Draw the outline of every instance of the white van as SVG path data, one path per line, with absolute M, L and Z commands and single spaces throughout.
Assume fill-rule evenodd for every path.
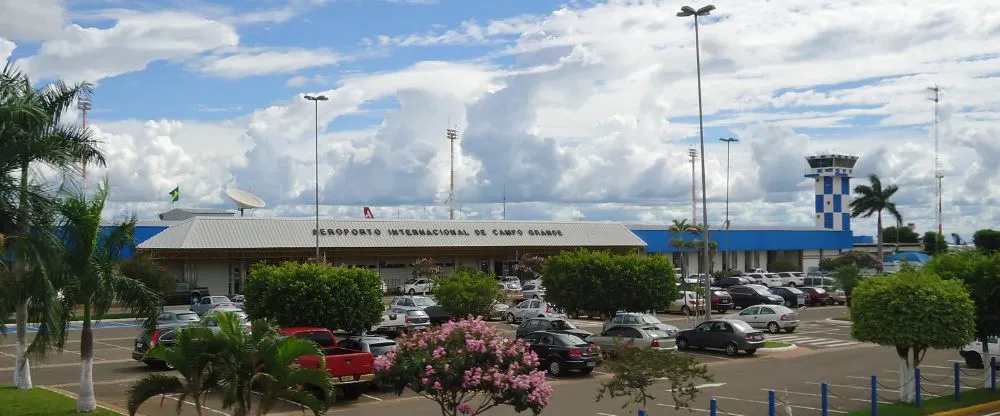
M 964 347 L 959 350 L 959 354 L 964 358 L 967 366 L 971 368 L 984 368 L 984 364 L 982 355 L 982 343 L 978 340 L 975 341 Z M 987 341 L 989 346 L 988 350 L 990 355 L 1000 360 L 1000 336 L 990 336 Z

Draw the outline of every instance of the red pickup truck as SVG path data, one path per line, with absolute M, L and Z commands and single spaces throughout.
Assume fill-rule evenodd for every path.
M 320 368 L 319 359 L 325 359 L 326 368 L 334 383 L 346 399 L 354 400 L 360 397 L 369 387 L 375 376 L 373 370 L 374 358 L 371 353 L 339 347 L 333 334 L 329 329 L 310 327 L 296 327 L 292 328 L 283 328 L 279 331 L 286 336 L 292 336 L 313 341 L 324 351 L 325 357 L 315 356 L 303 356 L 297 359 L 294 363 L 306 368 Z

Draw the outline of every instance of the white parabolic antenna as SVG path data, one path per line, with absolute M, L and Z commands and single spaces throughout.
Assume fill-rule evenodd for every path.
M 242 217 L 244 209 L 257 209 L 265 207 L 266 203 L 259 197 L 249 192 L 234 188 L 228 188 L 226 193 L 229 197 L 237 206 Z

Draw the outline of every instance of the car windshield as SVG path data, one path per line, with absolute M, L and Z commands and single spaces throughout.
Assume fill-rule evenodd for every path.
M 415 284 L 417 281 L 417 279 L 410 279 L 403 283 L 408 285 L 411 284 Z
M 572 334 L 552 334 L 562 345 L 569 346 L 587 346 L 588 344 L 584 339 L 576 335 Z
M 729 321 L 730 324 L 738 330 L 740 330 L 746 332 L 751 332 L 753 331 L 752 327 L 748 324 L 742 321 Z
M 198 321 L 199 319 L 196 313 L 177 313 L 176 317 L 178 321 Z
M 431 306 L 436 306 L 437 304 L 435 301 L 429 298 L 413 298 L 413 301 L 416 306 L 426 307 Z
M 215 297 L 213 296 L 210 300 L 214 303 L 226 303 L 231 302 L 229 298 L 222 296 Z
M 763 295 L 770 295 L 773 294 L 769 292 L 766 288 L 762 287 L 752 286 L 747 286 L 749 287 L 757 293 Z
M 791 287 L 787 287 L 783 289 L 786 290 L 786 291 L 796 295 L 802 294 L 805 293 L 796 288 Z
M 554 329 L 559 330 L 568 330 L 579 329 L 575 325 L 570 322 L 563 320 L 556 320 L 551 322 Z
M 425 312 L 421 310 L 409 310 L 411 311 L 407 311 L 407 315 L 411 316 L 420 317 L 425 317 L 427 316 L 426 312 Z
M 389 342 L 385 343 L 377 343 L 369 345 L 372 355 L 383 355 L 395 350 L 396 350 L 397 346 L 396 342 Z
M 642 322 L 645 324 L 661 324 L 661 321 L 655 317 L 651 315 L 643 315 L 642 318 Z
M 328 348 L 334 346 L 334 339 L 330 333 L 325 331 L 309 331 L 295 334 L 295 337 L 314 341 L 322 348 Z

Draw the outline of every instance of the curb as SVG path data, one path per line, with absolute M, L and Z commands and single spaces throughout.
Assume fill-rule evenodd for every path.
M 931 416 L 966 416 L 985 411 L 1000 410 L 1000 400 L 998 400 L 964 408 L 935 413 Z
M 828 324 L 838 325 L 845 326 L 851 326 L 853 322 L 849 321 L 844 321 L 831 318 L 826 318 L 825 321 Z
M 54 387 L 47 386 L 43 385 L 36 385 L 35 387 L 39 388 L 58 394 L 68 397 L 74 400 L 78 400 L 78 395 L 69 391 Z M 103 404 L 98 400 L 97 407 L 115 413 L 122 415 L 129 415 L 124 409 L 120 409 L 116 407 Z M 137 413 L 137 415 L 142 415 L 141 413 Z
M 786 352 L 791 351 L 797 349 L 797 345 L 792 343 L 789 347 L 766 348 L 759 348 L 756 352 L 769 353 Z

